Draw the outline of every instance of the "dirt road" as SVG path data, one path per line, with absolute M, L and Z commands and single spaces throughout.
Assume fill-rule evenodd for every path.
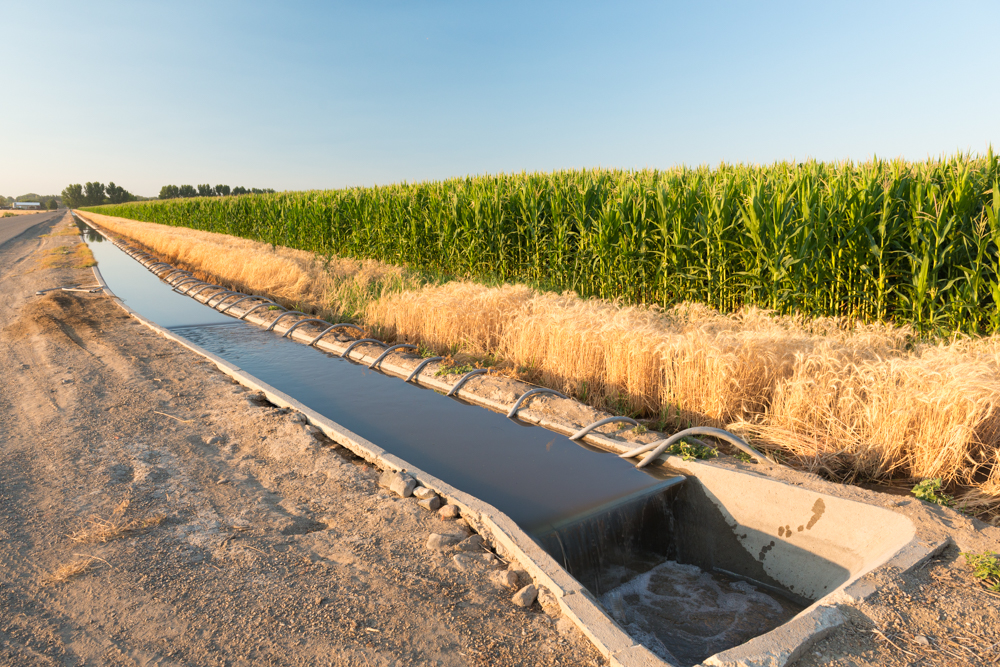
M 37 225 L 61 218 L 67 212 L 63 211 L 56 211 L 52 212 L 44 212 L 25 214 L 21 214 L 11 217 L 0 218 L 0 246 L 17 236 Z
M 60 216 L 0 247 L 0 426 L 0 665 L 599 665 L 598 653 L 570 626 L 544 614 L 538 606 L 525 610 L 511 604 L 512 589 L 498 583 L 487 566 L 459 570 L 450 552 L 427 549 L 431 532 L 465 534 L 460 521 L 446 520 L 378 487 L 378 472 L 311 431 L 292 414 L 277 409 L 245 391 L 198 357 L 131 320 L 105 296 L 62 292 L 33 296 L 39 288 L 94 282 L 90 269 L 37 268 L 52 247 L 77 243 L 75 235 L 39 236 L 52 228 L 67 229 L 69 217 Z

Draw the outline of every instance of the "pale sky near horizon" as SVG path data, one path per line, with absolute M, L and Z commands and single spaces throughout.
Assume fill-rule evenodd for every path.
M 294 190 L 419 181 L 477 174 L 596 167 L 634 168 L 786 160 L 866 160 L 873 156 L 918 159 L 1000 148 L 999 2 L 748 2 L 367 2 L 363 3 L 147 2 L 3 1 L 0 65 L 0 195 L 57 194 L 69 183 L 112 181 L 136 194 L 155 197 L 161 185 L 210 183 Z

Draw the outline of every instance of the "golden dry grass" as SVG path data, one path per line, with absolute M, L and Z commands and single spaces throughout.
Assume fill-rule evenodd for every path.
M 110 516 L 106 518 L 95 515 L 86 520 L 84 526 L 69 535 L 71 540 L 81 543 L 105 543 L 144 529 L 158 525 L 165 519 L 165 515 L 159 515 L 132 517 L 127 516 L 130 507 L 131 499 L 126 497 L 114 509 Z
M 402 268 L 371 260 L 357 260 L 333 257 L 328 259 L 307 252 L 206 232 L 133 221 L 90 213 L 80 214 L 108 230 L 123 235 L 163 260 L 192 272 L 203 279 L 219 282 L 237 290 L 267 295 L 324 317 L 355 318 L 372 301 L 388 293 L 418 286 L 418 280 Z
M 46 212 L 46 209 L 37 210 L 17 209 L 12 209 L 0 212 L 0 217 L 12 217 L 22 215 L 28 215 L 37 213 L 42 212 Z
M 39 235 L 41 238 L 50 237 L 75 236 L 79 236 L 80 233 L 75 224 L 71 223 L 59 229 L 55 229 L 51 233 Z
M 516 368 L 524 368 L 543 385 L 566 391 L 598 407 L 669 418 L 677 424 L 725 425 L 755 437 L 756 444 L 774 452 L 793 465 L 846 481 L 936 477 L 971 490 L 960 500 L 976 507 L 997 506 L 1000 496 L 1000 338 L 963 338 L 937 343 L 919 342 L 908 328 L 778 316 L 752 308 L 730 316 L 693 304 L 664 311 L 536 291 L 523 285 L 486 286 L 464 281 L 424 286 L 400 268 L 374 262 L 335 259 L 326 267 L 312 255 L 220 235 L 86 214 L 101 226 L 133 239 L 164 259 L 249 292 L 265 293 L 339 317 L 345 303 L 371 330 L 388 339 L 422 344 L 440 353 L 462 352 L 492 356 Z
M 75 243 L 75 244 L 56 247 L 48 250 L 39 258 L 38 263 L 41 268 L 88 268 L 94 266 L 96 262 L 90 249 L 83 243 Z
M 51 572 L 44 574 L 40 579 L 40 583 L 44 586 L 50 586 L 59 584 L 86 573 L 95 567 L 95 562 L 101 560 L 95 557 L 90 556 L 77 558 L 57 568 Z

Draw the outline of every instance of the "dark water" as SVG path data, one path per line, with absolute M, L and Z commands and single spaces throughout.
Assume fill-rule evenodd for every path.
M 128 255 L 109 242 L 90 242 L 88 236 L 88 245 L 98 263 L 98 268 L 111 290 L 131 308 L 145 317 L 165 327 L 223 324 L 238 322 L 235 318 L 224 315 L 188 297 L 175 292 L 167 285 Z
M 637 493 L 670 485 L 682 479 L 660 480 L 611 455 L 595 453 L 554 432 L 517 423 L 500 414 L 451 399 L 429 389 L 424 389 L 251 326 L 173 327 L 174 332 L 220 356 L 354 432 L 420 468 L 500 509 L 530 534 L 545 530 L 547 526 Z
M 631 464 L 612 455 L 589 450 L 556 433 L 507 419 L 504 415 L 464 403 L 279 336 L 221 313 L 175 291 L 111 243 L 91 242 L 89 246 L 110 289 L 137 312 L 236 365 L 352 431 L 427 472 L 497 507 L 530 534 L 571 517 L 631 495 L 682 481 L 682 476 L 669 479 L 637 470 Z
M 78 218 L 74 214 L 73 219 L 82 236 L 83 236 L 88 244 L 97 243 L 102 243 L 107 240 L 92 228 L 85 224 Z

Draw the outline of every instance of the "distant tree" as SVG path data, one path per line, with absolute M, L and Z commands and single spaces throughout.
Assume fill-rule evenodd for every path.
M 166 185 L 161 188 L 158 199 L 169 199 L 176 198 L 180 196 L 178 186 L 174 185 Z
M 105 186 L 99 182 L 87 182 L 84 186 L 84 206 L 95 206 L 104 203 L 105 195 Z
M 229 196 L 231 192 L 230 186 L 226 185 L 215 185 L 215 191 L 218 196 Z
M 83 186 L 80 184 L 70 184 L 62 192 L 63 203 L 69 208 L 78 208 L 84 205 L 85 200 L 83 192 Z
M 247 194 L 250 192 L 246 188 L 241 186 L 237 186 L 232 189 L 232 195 L 240 195 Z
M 267 188 L 261 189 L 253 188 L 249 191 L 254 194 L 271 194 L 276 193 L 274 189 Z
M 198 194 L 199 196 L 206 197 L 214 196 L 216 194 L 214 188 L 209 184 L 200 184 L 197 186 Z
M 46 207 L 50 210 L 55 210 L 58 208 L 58 204 L 55 198 L 52 198 L 47 201 Z
M 136 200 L 135 196 L 123 188 L 114 184 L 114 182 L 110 182 L 106 189 L 109 202 L 113 204 L 118 204 Z
M 179 197 L 194 197 L 198 195 L 197 190 L 193 186 L 189 185 L 181 185 L 179 188 Z

